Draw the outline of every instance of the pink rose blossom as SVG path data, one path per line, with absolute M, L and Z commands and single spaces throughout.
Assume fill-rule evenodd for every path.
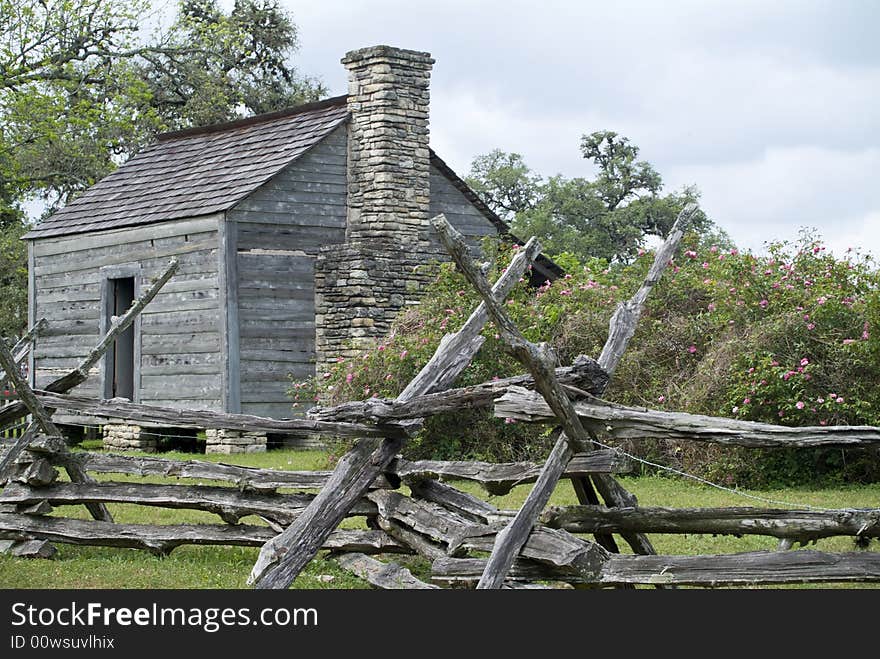
M 808 358 L 802 358 L 800 361 L 800 365 L 803 366 L 805 366 L 809 364 L 810 363 Z
M 802 401 L 797 401 L 796 405 L 795 405 L 797 409 L 801 410 L 805 407 L 805 403 Z
M 697 350 L 696 346 L 692 344 L 687 349 L 690 354 L 693 354 L 697 352 Z

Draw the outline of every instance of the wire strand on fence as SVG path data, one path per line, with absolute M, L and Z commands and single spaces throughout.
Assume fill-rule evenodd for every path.
M 637 462 L 693 480 L 700 483 L 743 498 L 759 501 L 767 504 L 787 506 L 795 509 L 800 508 L 821 511 L 830 511 L 834 509 L 803 503 L 797 503 L 765 497 L 744 492 L 736 488 L 728 487 L 675 468 L 657 463 L 638 457 L 619 448 L 608 445 L 592 438 L 593 443 L 604 448 L 614 450 Z

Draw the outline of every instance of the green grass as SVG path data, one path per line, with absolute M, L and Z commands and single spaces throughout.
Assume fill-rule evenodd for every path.
M 32 560 L 0 555 L 0 588 L 109 588 L 132 589 L 157 588 L 247 588 L 246 579 L 258 554 L 258 548 L 182 546 L 165 557 L 156 557 L 145 551 L 57 544 L 58 553 L 53 561 Z M 623 485 L 638 496 L 641 505 L 679 507 L 745 506 L 774 507 L 733 494 L 685 480 L 657 477 L 622 478 Z M 658 553 L 673 554 L 726 553 L 776 549 L 776 539 L 759 536 L 730 537 L 695 534 L 677 535 L 655 534 L 650 537 Z M 880 484 L 864 486 L 846 486 L 816 490 L 802 488 L 749 492 L 766 498 L 829 508 L 880 508 Z M 203 459 L 259 467 L 295 470 L 328 469 L 326 455 L 319 451 L 272 451 L 264 454 L 217 455 L 167 454 L 162 456 L 179 459 Z M 110 505 L 117 522 L 168 524 L 204 522 L 219 523 L 217 516 L 199 511 L 174 510 L 130 505 Z M 321 556 L 311 562 L 293 584 L 293 588 L 366 588 L 367 584 L 343 571 L 334 560 Z M 488 496 L 474 483 L 457 483 L 459 487 L 506 509 L 516 509 L 528 494 L 529 486 L 518 487 L 503 497 Z M 828 551 L 848 551 L 854 549 L 851 538 L 831 538 L 818 541 L 812 548 Z M 569 483 L 565 481 L 557 489 L 551 502 L 557 505 L 576 504 L 577 500 Z M 394 557 L 421 577 L 428 578 L 428 564 L 418 558 Z M 59 507 L 55 514 L 82 517 L 88 516 L 81 506 Z M 191 480 L 130 477 L 126 480 L 195 483 Z M 362 521 L 356 518 L 345 521 L 345 527 L 363 527 Z M 244 518 L 244 523 L 260 523 L 256 518 Z M 877 551 L 876 541 L 870 548 Z

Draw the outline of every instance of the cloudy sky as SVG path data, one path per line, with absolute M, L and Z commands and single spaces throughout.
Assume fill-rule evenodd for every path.
M 381 43 L 431 52 L 436 61 L 432 78 L 431 145 L 459 174 L 466 175 L 473 157 L 496 148 L 521 153 L 533 170 L 544 175 L 588 176 L 593 172 L 578 150 L 580 135 L 607 128 L 628 136 L 661 174 L 668 189 L 694 183 L 703 193 L 702 206 L 740 245 L 760 251 L 766 241 L 795 238 L 800 227 L 815 227 L 836 251 L 859 246 L 880 256 L 880 2 L 874 0 L 798 1 L 708 0 L 627 1 L 411 0 L 282 0 L 301 30 L 301 49 L 295 61 L 303 72 L 321 76 L 333 95 L 346 93 L 345 71 L 338 60 L 348 50 Z

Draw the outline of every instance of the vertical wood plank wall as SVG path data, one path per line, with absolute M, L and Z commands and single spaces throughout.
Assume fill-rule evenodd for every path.
M 314 259 L 321 245 L 344 242 L 346 217 L 346 128 L 342 126 L 228 212 L 226 217 L 237 225 L 238 312 L 239 362 L 242 413 L 281 418 L 294 415 L 287 391 L 291 383 L 290 377 L 305 378 L 314 374 Z
M 449 222 L 471 242 L 477 244 L 485 236 L 498 234 L 497 228 L 438 170 L 432 166 L 430 172 L 430 217 L 443 213 Z M 432 240 L 435 244 L 438 253 L 446 255 L 446 251 L 440 242 L 437 236 L 432 234 Z
M 128 265 L 138 271 L 138 289 L 161 273 L 173 255 L 180 259 L 180 269 L 142 313 L 140 325 L 140 372 L 141 402 L 190 408 L 221 409 L 219 294 L 218 289 L 218 214 L 202 218 L 171 221 L 140 227 L 38 240 L 33 242 L 33 285 L 35 290 L 31 312 L 34 318 L 46 317 L 50 328 L 37 341 L 34 353 L 34 380 L 39 388 L 76 365 L 99 340 L 101 323 L 101 289 L 108 272 Z M 103 359 L 84 383 L 75 389 L 76 393 L 97 397 L 103 394 Z

